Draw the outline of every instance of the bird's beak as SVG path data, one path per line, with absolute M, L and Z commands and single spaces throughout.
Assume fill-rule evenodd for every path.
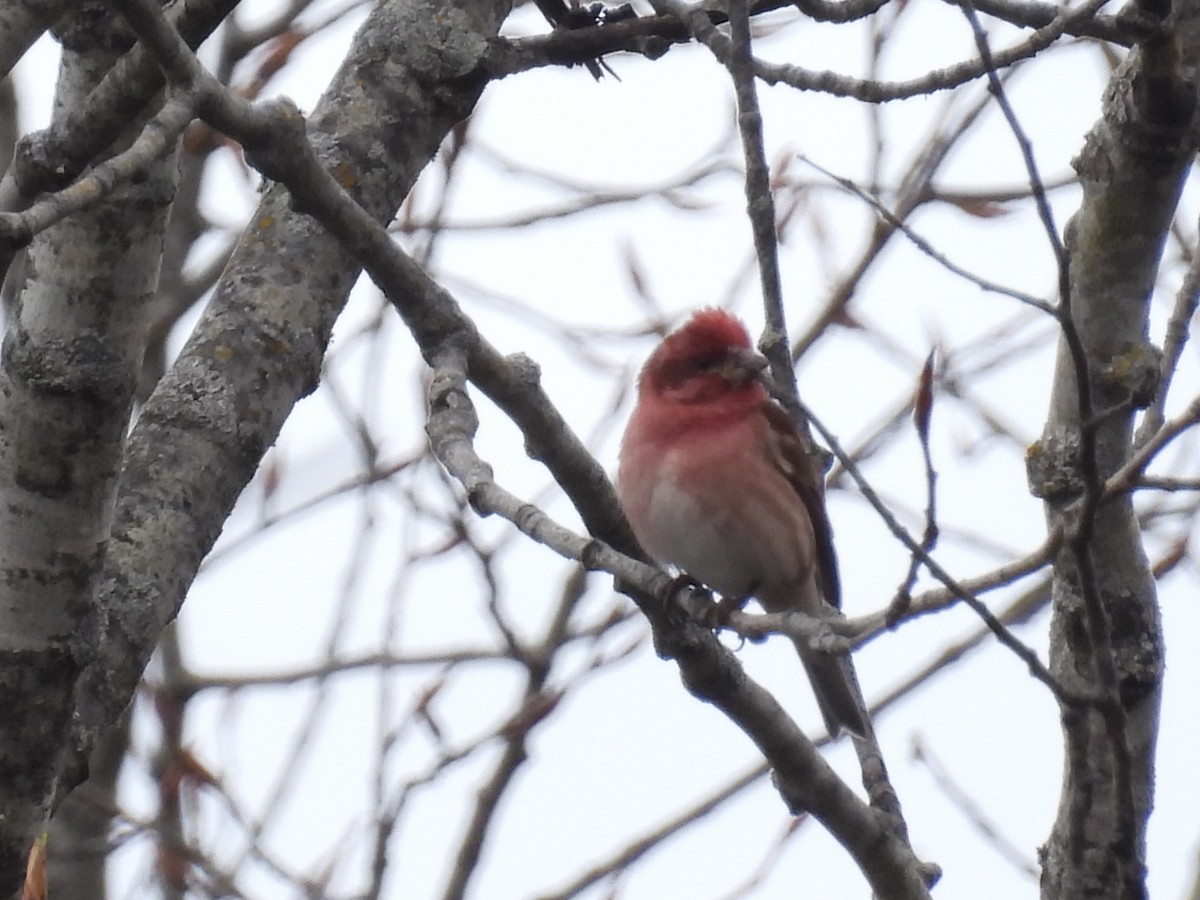
M 746 348 L 732 348 L 718 370 L 719 375 L 732 384 L 742 385 L 759 378 L 769 365 L 765 357 L 753 350 Z

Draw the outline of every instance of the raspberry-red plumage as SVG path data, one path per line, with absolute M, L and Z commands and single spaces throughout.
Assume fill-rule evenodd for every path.
M 808 443 L 782 408 L 770 400 L 758 376 L 764 362 L 752 352 L 750 335 L 738 318 L 718 309 L 705 309 L 665 338 L 648 360 L 639 379 L 638 401 L 622 442 L 618 489 L 627 517 L 644 548 L 660 562 L 671 563 L 733 600 L 755 595 L 769 612 L 796 609 L 821 617 L 840 602 L 837 569 L 820 477 L 807 453 Z M 847 661 L 811 650 L 802 640 L 796 642 L 831 734 L 843 727 L 861 735 L 867 729 Z

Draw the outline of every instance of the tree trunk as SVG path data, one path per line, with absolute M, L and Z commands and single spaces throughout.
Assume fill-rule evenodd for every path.
M 1148 343 L 1148 311 L 1163 244 L 1196 149 L 1193 121 L 1196 88 L 1186 80 L 1173 37 L 1159 37 L 1141 44 L 1116 72 L 1105 95 L 1103 117 L 1093 129 L 1075 163 L 1084 192 L 1083 203 L 1065 231 L 1070 319 L 1060 343 L 1050 411 L 1043 437 L 1029 453 L 1031 487 L 1045 501 L 1050 526 L 1063 529 L 1066 539 L 1055 563 L 1050 670 L 1070 694 L 1100 699 L 1061 704 L 1066 766 L 1057 820 L 1043 852 L 1042 896 L 1048 900 L 1107 898 L 1131 900 L 1145 896 L 1145 831 L 1153 799 L 1154 758 L 1163 667 L 1163 641 L 1154 581 L 1141 545 L 1137 520 L 1129 494 L 1101 501 L 1103 483 L 1131 455 L 1134 414 L 1152 398 L 1158 379 L 1158 354 Z M 1177 11 L 1194 19 L 1198 4 Z
M 29 247 L 24 277 L 6 332 L 0 370 L 0 493 L 0 705 L 7 725 L 0 733 L 0 897 L 17 889 L 33 837 L 45 827 L 58 773 L 56 765 L 71 733 L 74 683 L 93 652 L 98 623 L 93 602 L 112 518 L 122 452 L 145 335 L 145 309 L 156 288 L 164 225 L 174 190 L 174 158 L 158 160 L 138 183 L 122 186 L 108 198 L 40 233 Z M 55 30 L 64 47 L 53 112 L 57 121 L 78 106 L 133 39 L 101 4 L 81 4 Z
M 29 847 L 58 799 L 86 772 L 85 755 L 122 714 L 165 625 L 174 618 L 199 567 L 239 495 L 296 402 L 316 386 L 331 330 L 360 271 L 352 256 L 276 186 L 267 191 L 187 347 L 147 401 L 127 442 L 123 443 L 145 337 L 144 305 L 154 294 L 171 182 L 154 176 L 38 236 L 26 267 L 27 284 L 7 336 L 0 381 L 0 471 L 7 475 L 0 531 L 0 704 L 7 716 L 0 757 L 0 898 L 19 891 Z M 451 128 L 471 113 L 485 85 L 482 59 L 511 5 L 507 0 L 394 0 L 376 5 L 309 123 L 309 137 L 348 192 L 381 222 L 390 219 Z M 80 91 L 59 94 L 58 112 L 87 116 Z M 107 3 L 77 7 L 93 26 L 107 16 Z M 92 64 L 96 75 L 107 70 L 112 58 Z

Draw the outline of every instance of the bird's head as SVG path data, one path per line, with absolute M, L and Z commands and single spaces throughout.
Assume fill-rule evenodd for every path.
M 760 403 L 765 394 L 760 378 L 768 362 L 753 349 L 749 334 L 740 320 L 723 310 L 705 309 L 696 313 L 681 327 L 666 337 L 645 365 L 639 383 L 639 393 L 644 398 L 648 396 L 683 403 L 705 402 L 720 398 L 741 397 Z

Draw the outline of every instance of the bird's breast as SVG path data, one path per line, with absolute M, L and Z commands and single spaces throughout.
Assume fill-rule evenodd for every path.
M 789 482 L 769 461 L 767 455 L 743 444 L 712 440 L 701 445 L 676 446 L 659 455 L 651 477 L 646 477 L 627 506 L 633 526 L 645 549 L 660 562 L 672 564 L 725 596 L 740 598 L 753 594 L 770 593 L 808 578 L 813 565 L 812 528 L 802 503 Z

